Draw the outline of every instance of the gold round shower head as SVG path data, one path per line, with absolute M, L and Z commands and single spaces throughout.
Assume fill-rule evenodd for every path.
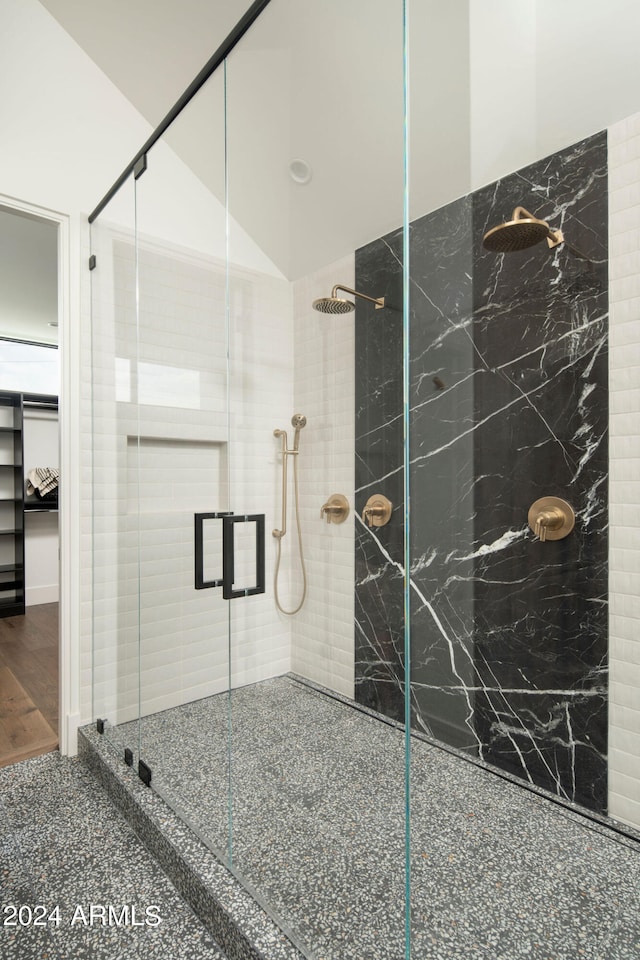
M 522 207 L 517 207 L 514 211 L 512 220 L 494 227 L 485 234 L 483 238 L 484 247 L 494 252 L 505 253 L 527 249 L 547 239 L 549 246 L 556 246 L 563 238 L 560 231 L 552 231 L 547 222 L 536 218 Z
M 326 314 L 345 314 L 355 309 L 355 305 L 352 301 L 331 296 L 320 298 L 312 302 L 313 309 Z
M 385 307 L 385 297 L 375 298 L 346 286 L 342 284 L 336 284 L 332 289 L 330 296 L 317 299 L 313 301 L 312 305 L 313 309 L 326 314 L 345 314 L 355 309 L 355 303 L 350 300 L 339 298 L 337 294 L 338 289 L 374 304 L 376 310 L 381 309 Z
M 512 252 L 526 249 L 537 244 L 548 237 L 549 233 L 548 226 L 543 222 L 526 219 L 522 220 L 513 220 L 495 227 L 488 231 L 483 238 L 484 247 L 494 252 Z

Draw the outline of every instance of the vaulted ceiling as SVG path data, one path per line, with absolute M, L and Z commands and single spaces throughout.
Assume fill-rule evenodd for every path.
M 403 83 L 402 2 L 391 0 L 273 0 L 228 59 L 225 79 L 221 69 L 165 135 L 168 144 L 222 203 L 225 199 L 225 146 L 228 175 L 226 189 L 231 214 L 286 276 L 293 280 L 339 258 L 401 224 L 403 192 Z M 153 127 L 159 122 L 244 13 L 249 0 L 110 0 L 102 5 L 76 0 L 39 0 Z M 439 0 L 424 0 L 416 6 L 413 29 L 425 28 L 422 55 L 411 78 L 421 92 L 420 108 L 429 112 L 430 123 L 415 127 L 413 145 L 430 159 L 420 180 L 423 197 L 413 199 L 422 213 L 468 189 L 469 150 L 455 150 L 460 132 L 468 132 L 468 2 L 464 0 L 443 8 Z M 458 50 L 461 61 L 445 102 L 433 80 L 452 66 Z M 288 165 L 298 157 L 309 163 L 313 177 L 306 186 L 291 180 Z M 445 135 L 451 152 L 447 156 L 431 147 L 434 138 Z
M 284 275 L 293 280 L 344 256 L 365 243 L 401 225 L 403 209 L 403 0 L 272 0 L 226 62 L 166 134 L 167 144 L 221 203 L 227 202 L 232 216 Z M 625 0 L 576 0 L 492 0 L 416 0 L 405 5 L 409 12 L 411 219 L 598 130 L 638 109 L 640 5 Z M 153 127 L 158 124 L 249 6 L 249 0 L 39 0 Z M 297 157 L 307 162 L 313 175 L 305 185 L 292 181 L 288 166 Z M 179 184 L 166 183 L 164 192 L 180 192 Z
M 250 5 L 248 0 L 136 0 L 109 0 L 105 3 L 88 3 L 84 0 L 40 0 L 41 4 L 49 11 L 148 121 L 155 127 Z

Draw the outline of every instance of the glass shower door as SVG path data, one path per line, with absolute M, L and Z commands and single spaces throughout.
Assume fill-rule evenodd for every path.
M 599 817 L 608 811 L 608 519 L 608 266 L 612 228 L 611 122 L 623 116 L 638 74 L 636 12 L 569 8 L 537 2 L 529 4 L 450 4 L 434 19 L 423 3 L 411 3 L 411 279 L 409 356 L 411 531 L 411 696 L 413 735 L 411 774 L 411 895 L 414 956 L 531 956 L 624 955 L 618 896 L 611 914 L 590 903 L 601 855 L 576 814 L 581 808 Z M 578 49 L 569 84 L 558 83 L 557 54 Z M 635 173 L 626 142 L 621 151 L 624 191 L 632 190 Z M 579 868 L 565 871 L 567 849 L 582 849 Z M 440 131 L 438 151 L 430 150 L 420 131 Z M 602 64 L 598 79 L 590 69 L 587 50 Z M 626 209 L 619 205 L 621 229 L 631 231 Z
M 92 714 L 106 739 L 122 757 L 126 749 L 134 750 L 137 743 L 137 724 L 139 713 L 139 669 L 138 512 L 137 495 L 130 484 L 131 450 L 137 436 L 137 412 L 131 389 L 131 372 L 135 371 L 137 316 L 136 214 L 135 179 L 131 175 L 91 226 L 91 349 L 92 517 L 91 530 L 93 561 L 91 570 L 92 620 Z
M 129 273 L 123 280 L 125 346 L 108 360 L 119 373 L 113 404 L 128 404 L 126 424 L 118 428 L 118 480 L 128 527 L 123 550 L 135 614 L 135 655 L 127 682 L 135 691 L 135 719 L 122 733 L 119 749 L 134 742 L 141 774 L 245 883 L 306 956 L 339 960 L 395 960 L 405 954 L 405 804 L 403 540 L 403 442 L 401 422 L 387 415 L 402 391 L 403 239 L 403 2 L 378 3 L 381 24 L 374 43 L 363 49 L 359 28 L 371 5 L 358 0 L 325 3 L 274 0 L 229 57 L 148 153 L 130 181 L 132 229 L 109 242 L 124 244 Z M 363 369 L 372 369 L 374 389 L 363 393 Z M 393 270 L 380 265 L 387 250 L 393 251 Z
M 222 596 L 233 586 L 231 547 L 225 561 L 223 521 L 229 514 L 227 275 L 224 197 L 224 113 L 221 74 L 214 76 L 165 134 L 136 165 L 136 169 L 92 225 L 92 254 L 93 505 L 94 715 L 120 755 L 228 862 L 229 858 L 229 601 Z
M 402 430 L 385 422 L 385 397 L 402 389 L 402 209 L 403 181 L 402 106 L 402 2 L 375 4 L 380 23 L 375 44 L 362 48 L 360 26 L 371 7 L 362 0 L 325 4 L 303 0 L 273 0 L 226 62 L 227 185 L 232 509 L 266 516 L 266 593 L 231 603 L 231 800 L 234 867 L 306 956 L 342 960 L 398 960 L 405 948 L 404 796 L 405 744 L 399 721 L 403 715 L 402 641 L 403 637 L 402 564 Z M 370 396 L 358 407 L 354 382 L 375 354 L 395 376 L 377 381 L 379 404 Z M 354 621 L 354 606 L 366 592 L 375 605 L 381 576 L 393 599 L 386 611 L 378 603 L 375 619 Z M 399 272 L 378 272 L 375 264 L 390 229 Z M 387 525 L 365 509 L 377 494 L 391 502 Z M 381 718 L 384 688 L 398 713 Z M 360 248 L 371 243 L 373 267 L 363 261 Z M 254 241 L 251 260 L 247 255 L 246 236 Z M 324 298 L 324 312 L 312 306 Z
M 231 576 L 227 526 L 231 509 L 229 485 L 228 405 L 224 185 L 224 138 L 222 78 L 216 74 L 190 103 L 147 155 L 147 168 L 137 181 L 137 256 L 139 283 L 138 396 L 139 427 L 133 481 L 137 486 L 140 538 L 140 702 L 139 753 L 150 774 L 151 784 L 226 862 L 230 858 L 228 821 L 229 741 L 229 601 L 224 595 Z

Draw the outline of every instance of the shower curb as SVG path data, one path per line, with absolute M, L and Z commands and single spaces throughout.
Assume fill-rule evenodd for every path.
M 305 960 L 305 956 L 232 874 L 182 821 L 159 795 L 144 785 L 132 769 L 119 759 L 113 747 L 91 725 L 78 730 L 78 756 L 104 788 L 113 804 L 123 815 L 183 898 L 230 960 Z

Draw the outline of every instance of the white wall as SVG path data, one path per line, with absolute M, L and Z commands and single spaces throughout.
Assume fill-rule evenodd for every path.
M 0 9 L 0 84 L 4 92 L 0 102 L 0 121 L 5 147 L 0 153 L 0 193 L 69 214 L 86 225 L 85 217 L 97 204 L 152 132 L 151 126 L 37 0 L 3 0 Z M 226 254 L 224 209 L 163 142 L 153 154 L 154 177 L 149 174 L 143 187 L 148 199 L 142 211 L 144 232 L 160 237 L 169 235 L 178 245 L 193 239 L 193 219 L 188 213 L 203 203 L 219 229 L 203 233 L 197 249 L 223 258 Z M 238 227 L 233 226 L 232 260 L 267 272 L 273 268 L 254 242 Z M 203 94 L 200 108 L 196 99 L 189 112 L 206 116 L 207 94 Z M 181 191 L 166 192 L 165 184 L 180 181 Z M 194 76 L 202 64 L 194 64 Z
M 474 63 L 470 53 L 473 49 L 469 4 L 474 7 L 476 0 L 459 0 L 444 3 L 440 0 L 413 0 L 406 4 L 409 28 L 409 60 L 410 174 L 409 219 L 413 220 L 467 193 L 471 188 L 471 161 L 470 130 L 473 91 L 477 80 L 472 71 Z M 402 225 L 399 197 L 397 213 L 392 207 L 393 222 L 386 221 L 374 234 L 359 238 L 360 246 Z M 400 187 L 402 155 L 396 168 L 390 167 L 391 184 Z M 388 138 L 388 131 L 384 128 L 375 130 L 383 142 Z M 375 188 L 385 196 L 389 188 L 378 183 Z M 391 145 L 400 145 L 400 133 L 397 139 L 391 138 Z
M 82 211 L 88 212 L 150 132 L 148 125 L 36 0 L 3 0 L 0 10 L 0 83 L 4 94 L 0 102 L 0 123 L 4 145 L 0 155 L 0 194 L 10 202 L 13 198 L 36 214 L 38 207 L 68 215 L 70 228 L 64 230 L 65 243 L 59 253 L 69 266 L 68 276 L 60 278 L 59 292 L 63 313 L 60 330 L 62 359 L 61 426 L 65 447 L 63 461 L 68 497 L 66 518 L 60 515 L 66 540 L 63 625 L 64 643 L 69 647 L 62 666 L 70 673 L 62 679 L 64 695 L 61 731 L 63 744 L 74 750 L 74 729 L 79 721 L 90 717 L 90 702 L 79 703 L 81 669 L 86 683 L 90 679 L 91 639 L 86 629 L 80 646 L 80 607 L 90 628 L 90 596 L 80 594 L 79 567 L 80 523 L 84 528 L 85 551 L 90 524 L 86 512 L 81 514 L 81 490 L 86 493 L 90 477 L 88 449 L 81 454 L 81 423 L 86 437 L 90 424 L 87 381 L 82 382 L 80 358 L 81 330 L 88 332 L 88 271 L 78 268 L 88 261 L 88 231 L 83 231 Z M 84 485 L 80 487 L 80 469 Z
M 640 7 L 632 0 L 613 0 L 605 5 L 598 0 L 504 0 L 484 0 L 468 4 L 469 25 L 471 113 L 469 147 L 471 159 L 470 189 L 475 189 L 597 132 L 639 110 L 640 62 L 637 54 L 640 31 Z M 455 78 L 446 80 L 447 88 L 457 89 Z M 449 199 L 464 193 L 466 189 L 451 193 Z
M 0 9 L 0 81 L 3 91 L 0 113 L 4 147 L 0 154 L 0 195 L 70 215 L 70 245 L 65 254 L 72 265 L 72 286 L 61 293 L 69 309 L 70 327 L 61 332 L 69 369 L 63 374 L 67 389 L 61 400 L 69 419 L 65 436 L 79 474 L 67 478 L 74 491 L 70 522 L 79 514 L 82 576 L 79 596 L 74 587 L 69 634 L 81 633 L 79 659 L 73 659 L 71 684 L 77 692 L 79 671 L 83 693 L 79 710 L 82 721 L 91 717 L 91 436 L 89 311 L 88 230 L 85 217 L 151 133 L 150 126 L 51 16 L 34 0 L 3 0 Z M 182 198 L 220 225 L 220 230 L 208 233 L 208 254 L 225 255 L 225 216 L 196 179 L 163 143 L 154 153 L 145 185 L 144 229 L 186 244 L 193 234 L 193 223 L 186 224 Z M 237 261 L 269 271 L 272 266 L 240 229 L 234 226 L 231 252 Z M 180 181 L 180 191 L 166 193 L 163 185 Z M 78 565 L 77 551 L 70 546 L 73 564 Z M 125 223 L 131 211 L 124 211 Z M 79 275 L 75 265 L 83 264 Z
M 279 279 L 235 266 L 229 279 L 231 336 L 229 378 L 227 383 L 227 276 L 224 262 L 147 237 L 138 237 L 137 255 L 132 237 L 99 221 L 92 232 L 95 251 L 93 333 L 94 418 L 93 559 L 94 601 L 93 637 L 95 656 L 94 712 L 114 724 L 182 704 L 238 686 L 287 672 L 290 668 L 290 626 L 276 615 L 271 587 L 274 556 L 267 550 L 267 594 L 225 602 L 221 588 L 194 590 L 194 512 L 266 513 L 268 531 L 275 525 L 279 475 L 275 467 L 274 427 L 291 412 L 292 322 L 290 285 Z M 217 552 L 209 550 L 211 567 L 220 576 L 221 551 L 218 539 Z
M 92 208 L 150 132 L 149 126 L 67 34 L 36 0 L 3 0 L 0 12 L 0 80 L 4 94 L 0 102 L 0 121 L 5 147 L 0 154 L 0 192 L 53 209 L 75 214 Z
M 484 0 L 469 4 L 470 88 L 470 190 L 474 190 L 509 172 L 519 169 L 541 156 L 537 151 L 536 70 L 536 0 Z
M 640 430 L 640 113 L 628 118 L 609 129 L 610 223 L 610 527 L 610 621 L 609 800 L 611 816 L 640 828 Z
M 542 157 L 607 127 L 613 123 L 636 112 L 640 107 L 640 59 L 637 54 L 640 37 L 640 6 L 633 0 L 575 0 L 536 0 L 537 22 L 537 123 L 538 157 Z

